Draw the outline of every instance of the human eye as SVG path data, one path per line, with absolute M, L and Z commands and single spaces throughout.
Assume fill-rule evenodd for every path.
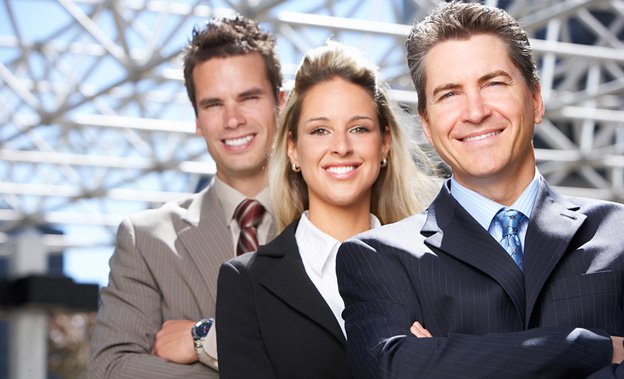
M 459 94 L 455 91 L 448 91 L 440 94 L 438 98 L 438 101 L 441 101 L 449 99 L 458 95 Z
M 239 95 L 239 98 L 241 102 L 253 102 L 260 99 L 263 95 L 263 92 L 260 90 L 250 90 L 244 92 Z
M 251 94 L 253 95 L 248 95 L 243 97 L 243 101 L 248 101 L 257 100 L 261 97 L 260 96 L 256 94 Z
M 323 127 L 315 127 L 310 130 L 310 134 L 312 135 L 316 135 L 320 136 L 329 134 L 329 130 Z
M 502 86 L 506 85 L 506 83 L 502 81 L 498 80 L 493 80 L 486 83 L 486 87 L 495 87 Z
M 353 127 L 350 130 L 351 133 L 359 134 L 366 133 L 370 131 L 370 127 L 363 125 L 357 125 Z
M 485 80 L 483 86 L 483 87 L 487 88 L 500 87 L 508 86 L 508 85 L 512 84 L 512 78 L 508 75 L 504 73 L 500 73 L 496 75 L 493 75 Z
M 208 109 L 215 108 L 221 105 L 221 103 L 217 101 L 212 101 L 208 102 L 203 102 L 202 104 L 202 108 L 204 109 Z

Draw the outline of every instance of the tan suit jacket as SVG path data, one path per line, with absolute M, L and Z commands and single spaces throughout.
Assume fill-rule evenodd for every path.
M 219 268 L 222 263 L 233 257 L 233 242 L 212 184 L 202 191 L 175 202 L 168 203 L 157 209 L 144 211 L 125 219 L 119 227 L 116 248 L 110 262 L 111 273 L 108 287 L 103 289 L 96 323 L 92 337 L 88 366 L 88 378 L 151 378 L 218 378 L 217 372 L 201 363 L 183 365 L 167 362 L 150 354 L 155 335 L 165 320 L 174 319 L 198 320 L 202 318 L 215 316 L 216 287 Z M 272 229 L 270 238 L 276 233 Z

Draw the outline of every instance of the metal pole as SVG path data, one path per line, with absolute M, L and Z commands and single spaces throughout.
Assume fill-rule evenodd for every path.
M 9 379 L 45 379 L 47 375 L 47 313 L 42 309 L 15 308 L 9 312 L 9 344 L 10 353 L 9 366 Z
M 9 367 L 9 379 L 45 379 L 47 375 L 47 333 L 48 325 L 47 314 L 44 309 L 35 307 L 19 307 L 8 310 L 9 328 L 9 348 L 10 352 Z M 47 270 L 47 252 L 40 233 L 31 229 L 24 232 L 10 239 L 7 245 L 10 263 L 9 276 L 13 279 L 35 274 L 44 274 Z

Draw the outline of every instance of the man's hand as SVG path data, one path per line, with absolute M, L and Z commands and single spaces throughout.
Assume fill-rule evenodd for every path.
M 410 328 L 410 332 L 414 335 L 419 338 L 431 338 L 432 336 L 427 329 L 426 329 L 417 321 L 415 321 Z
M 189 320 L 166 320 L 161 329 L 157 332 L 152 351 L 152 354 L 169 361 L 181 364 L 189 364 L 197 361 L 198 358 L 194 348 L 193 340 L 191 334 L 191 330 L 196 322 Z
M 624 360 L 624 338 L 622 337 L 615 336 L 611 336 L 613 347 L 612 363 L 617 364 L 621 364 Z

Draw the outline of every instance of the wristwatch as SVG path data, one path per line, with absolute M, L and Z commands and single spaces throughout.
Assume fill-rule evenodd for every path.
M 199 321 L 192 327 L 191 332 L 192 337 L 194 345 L 194 349 L 200 361 L 207 364 L 213 365 L 214 358 L 210 357 L 208 353 L 204 350 L 204 343 L 212 326 L 213 326 L 214 320 L 209 318 L 210 319 L 203 319 Z

